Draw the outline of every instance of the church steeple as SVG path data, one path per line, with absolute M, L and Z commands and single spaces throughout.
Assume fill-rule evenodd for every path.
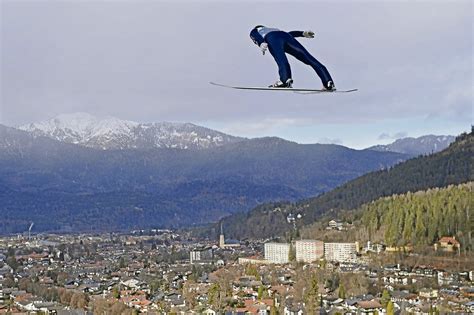
M 225 246 L 225 239 L 224 235 L 222 221 L 220 225 L 220 229 L 221 231 L 220 230 L 219 246 L 220 248 L 224 248 Z

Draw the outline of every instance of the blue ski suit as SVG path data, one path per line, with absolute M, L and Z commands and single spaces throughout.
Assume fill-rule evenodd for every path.
M 312 67 L 320 78 L 323 84 L 326 89 L 329 81 L 333 81 L 326 67 L 322 64 L 307 51 L 295 38 L 304 36 L 302 31 L 297 31 L 285 32 L 278 29 L 259 26 L 257 26 L 250 32 L 250 36 L 254 43 L 259 46 L 263 43 L 267 43 L 269 51 L 277 63 L 279 70 L 279 74 L 281 82 L 287 82 L 287 80 L 291 78 L 291 69 L 286 54 L 287 53 L 293 56 L 300 61 Z

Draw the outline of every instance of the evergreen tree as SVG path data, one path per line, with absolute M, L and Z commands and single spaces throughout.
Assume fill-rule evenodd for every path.
M 311 276 L 309 284 L 307 287 L 307 290 L 305 296 L 306 310 L 308 314 L 314 314 L 318 305 L 319 291 L 318 283 L 316 274 L 314 272 Z
M 339 298 L 344 299 L 346 298 L 346 293 L 344 285 L 343 285 L 341 281 L 339 285 L 338 296 Z
M 391 297 L 389 292 L 387 291 L 389 290 L 384 289 L 382 295 L 380 302 L 385 309 L 390 301 Z
M 122 257 L 120 257 L 119 262 L 119 268 L 121 269 L 127 267 L 127 265 L 124 258 Z
M 208 294 L 208 300 L 209 304 L 215 307 L 219 306 L 218 305 L 218 300 L 220 291 L 220 287 L 218 284 L 214 283 L 209 289 Z
M 119 299 L 120 297 L 120 291 L 118 287 L 116 286 L 115 286 L 112 291 L 112 294 L 115 299 Z
M 387 304 L 386 311 L 386 315 L 394 315 L 395 311 L 393 302 L 391 301 L 390 300 Z
M 290 262 L 292 262 L 296 260 L 296 250 L 292 243 L 290 243 L 289 256 L 288 258 Z
M 259 285 L 257 299 L 260 300 L 262 300 L 264 296 L 264 288 L 262 284 L 260 287 Z

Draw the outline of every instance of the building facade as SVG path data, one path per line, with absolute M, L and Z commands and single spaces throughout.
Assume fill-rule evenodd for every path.
M 328 226 L 327 229 L 342 230 L 344 226 L 344 225 L 342 221 L 340 221 L 332 220 L 328 222 Z
M 434 246 L 435 250 L 441 249 L 441 250 L 450 252 L 455 251 L 460 249 L 460 244 L 458 240 L 457 241 L 455 237 L 443 236 L 439 241 L 439 246 L 436 242 Z
M 298 261 L 305 262 L 309 263 L 318 260 L 324 256 L 324 242 L 317 240 L 298 240 L 295 242 L 296 252 L 296 260 Z
M 238 259 L 238 263 L 241 264 L 253 264 L 258 265 L 269 264 L 270 262 L 264 259 L 253 257 L 239 257 Z
M 272 263 L 280 264 L 284 264 L 289 262 L 290 244 L 286 243 L 265 243 L 264 248 L 265 256 L 265 260 L 266 260 Z
M 329 261 L 346 262 L 351 262 L 356 260 L 357 247 L 356 243 L 324 243 L 324 254 L 325 258 Z
M 190 263 L 203 262 L 211 262 L 213 259 L 213 253 L 212 248 L 206 247 L 208 248 L 197 248 L 193 250 L 190 251 Z

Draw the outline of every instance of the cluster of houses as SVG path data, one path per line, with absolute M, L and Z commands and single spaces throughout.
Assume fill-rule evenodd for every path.
M 336 313 L 383 314 L 387 309 L 382 297 L 382 291 L 387 291 L 396 311 L 404 310 L 418 314 L 427 314 L 434 309 L 456 312 L 474 312 L 474 299 L 473 272 L 438 269 L 428 266 L 409 266 L 395 265 L 375 266 L 361 257 L 361 253 L 379 250 L 378 244 L 369 244 L 361 249 L 358 243 L 333 243 L 316 240 L 298 240 L 291 244 L 259 241 L 239 242 L 225 239 L 222 232 L 218 243 L 188 238 L 171 231 L 152 233 L 142 232 L 131 235 L 49 235 L 40 240 L 0 238 L 0 313 L 41 312 L 47 314 L 86 314 L 95 312 L 95 306 L 104 301 L 110 304 L 117 303 L 126 308 L 149 314 L 272 314 L 305 314 L 308 307 L 302 299 L 297 287 L 299 268 L 324 269 L 330 274 L 363 276 L 371 286 L 377 286 L 380 291 L 355 295 L 342 296 L 338 290 L 324 283 L 319 283 L 318 309 L 319 313 Z M 9 255 L 15 252 L 15 265 Z M 291 263 L 293 253 L 298 264 Z M 32 291 L 30 283 L 37 285 Z M 249 265 L 253 271 L 249 274 Z

